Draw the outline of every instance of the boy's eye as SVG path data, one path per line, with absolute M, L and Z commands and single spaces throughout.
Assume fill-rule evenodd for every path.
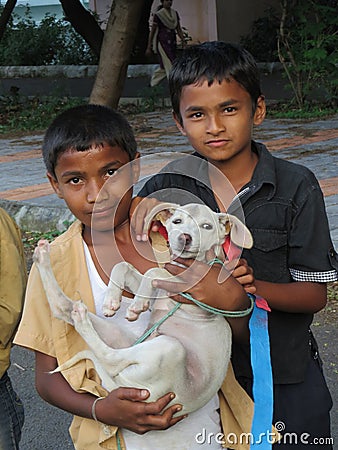
M 116 172 L 116 169 L 108 169 L 107 172 L 106 172 L 109 177 L 113 176 Z
M 68 181 L 72 184 L 78 184 L 80 182 L 80 178 L 76 177 L 73 178 Z
M 191 114 L 190 118 L 194 118 L 198 119 L 202 117 L 204 115 L 200 112 L 193 112 L 195 113 Z
M 224 112 L 228 113 L 232 113 L 236 111 L 236 108 L 231 106 L 227 107 L 224 109 Z

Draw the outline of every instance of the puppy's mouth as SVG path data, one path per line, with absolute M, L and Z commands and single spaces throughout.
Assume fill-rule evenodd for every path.
M 193 248 L 192 248 L 190 244 L 189 245 L 183 246 L 170 246 L 172 256 L 175 257 L 179 257 L 187 259 L 192 258 L 196 259 L 195 258 L 199 253 L 199 249 Z

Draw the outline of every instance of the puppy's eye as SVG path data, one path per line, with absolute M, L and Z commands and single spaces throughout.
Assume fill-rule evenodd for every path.
M 206 230 L 211 230 L 213 229 L 212 225 L 208 223 L 203 223 L 201 227 Z
M 171 222 L 174 224 L 181 224 L 182 222 L 182 220 L 180 219 L 176 219 Z

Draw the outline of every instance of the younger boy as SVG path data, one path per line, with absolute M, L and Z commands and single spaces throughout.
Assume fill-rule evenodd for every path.
M 74 300 L 81 298 L 91 311 L 99 315 L 112 268 L 118 261 L 127 260 L 143 273 L 151 267 L 157 266 L 150 246 L 145 249 L 134 243 L 131 238 L 128 219 L 133 187 L 138 171 L 136 143 L 130 125 L 120 114 L 103 106 L 87 105 L 76 107 L 64 112 L 53 121 L 46 133 L 43 145 L 43 154 L 49 180 L 57 195 L 65 201 L 77 220 L 68 230 L 51 244 L 51 262 L 58 283 L 67 296 Z M 153 430 L 159 430 L 176 442 L 177 449 L 196 449 L 195 434 L 202 430 L 195 423 L 207 423 L 212 432 L 220 432 L 217 394 L 207 405 L 183 420 L 172 416 L 181 409 L 179 404 L 168 406 L 174 397 L 174 393 L 169 393 L 153 403 L 146 403 L 148 391 L 130 388 L 119 388 L 107 394 L 90 360 L 84 360 L 63 373 L 48 373 L 87 346 L 72 326 L 52 317 L 37 268 L 33 266 L 29 279 L 24 314 L 16 338 L 16 343 L 35 350 L 36 359 L 36 388 L 44 400 L 75 415 L 70 431 L 75 447 L 82 450 L 95 450 L 101 448 L 118 449 L 118 440 L 129 450 L 153 450 L 156 446 L 156 434 Z M 248 300 L 244 290 L 234 278 L 230 277 L 224 284 L 224 289 L 228 291 L 229 307 L 235 309 L 244 309 L 248 307 Z M 146 325 L 141 318 L 130 325 L 135 333 L 141 334 Z M 128 295 L 125 291 L 121 310 L 128 305 Z M 207 449 L 219 449 L 221 444 L 215 444 Z M 117 426 L 124 430 L 117 437 Z M 110 319 L 101 319 L 103 327 Z M 98 396 L 105 397 L 98 402 L 94 401 Z M 168 448 L 176 448 L 168 444 Z
M 221 42 L 207 42 L 189 48 L 174 63 L 169 80 L 174 119 L 178 128 L 188 139 L 195 151 L 195 164 L 191 164 L 189 156 L 186 164 L 180 158 L 179 165 L 171 163 L 145 185 L 139 195 L 180 202 L 180 198 L 170 198 L 170 192 L 190 191 L 216 211 L 225 209 L 217 194 L 223 189 L 202 167 L 205 159 L 218 169 L 231 184 L 237 194 L 235 201 L 226 205 L 228 212 L 235 214 L 240 201 L 247 225 L 253 235 L 254 247 L 243 252 L 244 257 L 253 269 L 255 278 L 254 291 L 267 300 L 272 310 L 269 316 L 269 328 L 274 384 L 274 423 L 283 421 L 286 433 L 297 433 L 293 445 L 288 445 L 287 439 L 282 439 L 277 448 L 305 448 L 307 442 L 301 441 L 303 432 L 307 434 L 308 443 L 313 443 L 312 448 L 329 449 L 329 444 L 317 446 L 312 439 L 330 437 L 329 413 L 332 403 L 323 375 L 315 341 L 310 330 L 313 315 L 326 305 L 326 283 L 337 279 L 337 257 L 331 241 L 322 193 L 314 175 L 305 167 L 273 157 L 264 145 L 252 140 L 253 126 L 262 124 L 266 111 L 264 97 L 261 92 L 258 68 L 252 56 L 246 51 L 238 46 Z M 234 341 L 232 359 L 236 376 L 244 388 L 251 394 L 252 380 L 249 345 Z M 180 292 L 173 282 L 158 281 L 158 286 L 174 294 Z M 143 214 L 135 215 L 137 239 L 145 239 L 141 222 Z M 171 273 L 179 274 L 181 269 L 168 263 L 166 267 Z

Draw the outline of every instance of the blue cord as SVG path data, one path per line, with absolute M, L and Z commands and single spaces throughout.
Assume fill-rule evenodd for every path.
M 268 315 L 266 310 L 259 308 L 255 305 L 252 315 L 249 322 L 251 362 L 253 375 L 253 387 L 254 413 L 251 432 L 253 441 L 250 447 L 251 450 L 271 450 L 272 446 L 272 438 L 271 434 L 273 415 L 273 383 L 268 325 Z

